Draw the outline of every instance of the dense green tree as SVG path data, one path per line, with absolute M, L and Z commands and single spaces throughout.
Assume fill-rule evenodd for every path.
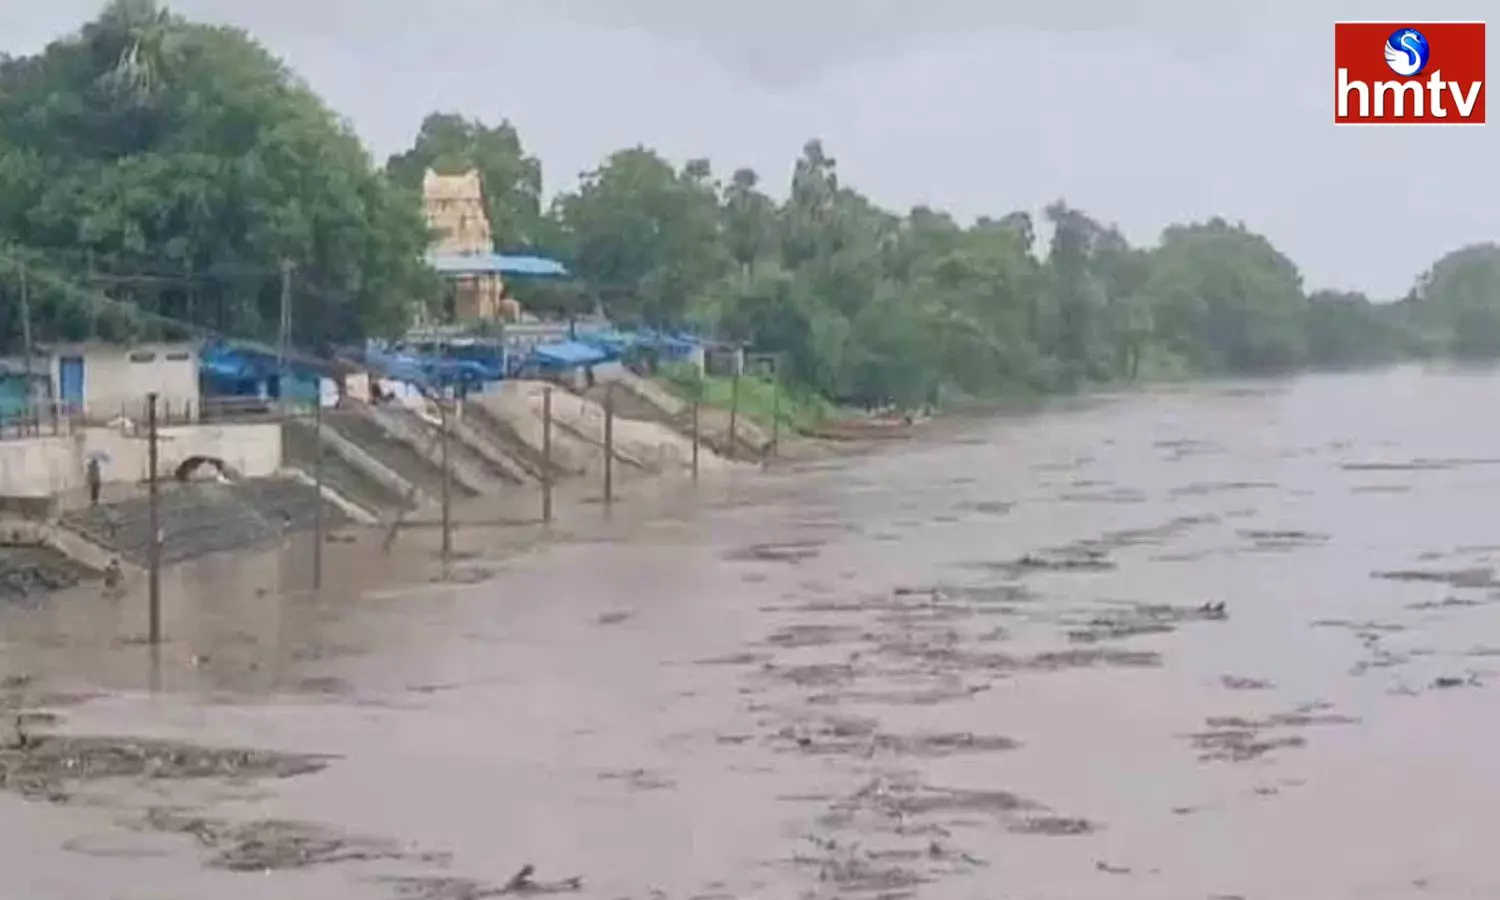
M 680 171 L 652 150 L 639 147 L 616 152 L 598 169 L 584 175 L 578 189 L 557 199 L 554 211 L 568 246 L 564 253 L 580 277 L 595 287 L 606 310 L 623 320 L 664 327 L 682 322 L 694 300 L 729 269 L 730 255 L 721 236 L 719 193 L 706 160 L 689 161 Z
M 1486 243 L 1463 247 L 1444 256 L 1419 278 L 1413 295 L 1415 320 L 1442 351 L 1466 358 L 1489 358 L 1500 356 L 1500 244 Z
M 1306 328 L 1309 359 L 1315 364 L 1330 367 L 1347 367 L 1391 362 L 1412 349 L 1397 305 L 1376 305 L 1360 292 L 1317 291 L 1309 296 Z
M 140 328 L 157 314 L 247 335 L 271 338 L 279 325 L 279 269 L 283 259 L 295 265 L 295 329 L 305 342 L 343 340 L 400 327 L 432 288 L 424 263 L 425 227 L 411 198 L 395 193 L 375 170 L 358 139 L 266 50 L 239 30 L 186 22 L 146 0 L 116 0 L 78 33 L 55 42 L 37 56 L 8 60 L 0 68 L 0 244 L 30 247 L 41 324 L 73 331 L 98 319 L 94 312 L 69 317 L 64 311 L 96 303 L 89 285 L 64 291 L 46 272 L 76 273 L 93 267 L 112 276 L 100 282 L 125 307 L 141 308 Z M 17 283 L 14 260 L 8 281 Z
M 1152 305 L 1157 334 L 1167 346 L 1202 369 L 1213 371 L 1262 371 L 1286 369 L 1306 361 L 1306 339 L 1303 329 L 1306 304 L 1297 267 L 1262 236 L 1218 218 L 1203 224 L 1168 228 L 1151 260 L 1150 273 L 1142 289 Z

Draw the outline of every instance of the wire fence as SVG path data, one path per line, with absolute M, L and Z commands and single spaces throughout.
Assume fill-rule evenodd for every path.
M 122 428 L 143 427 L 147 416 L 146 399 L 138 401 L 89 405 L 63 401 L 45 400 L 0 411 L 0 441 L 72 436 L 85 427 L 105 427 Z M 159 428 L 204 424 L 266 423 L 297 419 L 312 419 L 316 416 L 315 401 L 293 402 L 253 397 L 211 397 L 198 400 L 171 400 L 164 398 L 158 401 L 156 417 Z

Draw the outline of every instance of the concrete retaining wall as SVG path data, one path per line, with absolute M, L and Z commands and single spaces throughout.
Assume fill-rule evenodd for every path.
M 138 483 L 148 478 L 149 450 L 145 436 L 125 430 L 103 427 L 82 429 L 72 436 L 25 438 L 0 442 L 0 497 L 34 498 L 53 497 L 85 489 L 85 462 L 94 454 L 103 454 L 102 475 L 110 483 Z M 281 430 L 276 423 L 170 426 L 159 430 L 158 453 L 158 477 L 170 478 L 179 464 L 195 455 L 218 458 L 242 477 L 256 478 L 273 476 L 282 466 Z

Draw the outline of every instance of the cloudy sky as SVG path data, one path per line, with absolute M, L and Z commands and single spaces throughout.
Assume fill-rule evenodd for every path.
M 509 117 L 545 164 L 549 189 L 564 187 L 615 147 L 644 143 L 676 159 L 707 155 L 722 169 L 751 165 L 780 189 L 804 140 L 820 136 L 849 181 L 889 206 L 935 205 L 965 217 L 1041 207 L 1060 196 L 1149 243 L 1166 223 L 1221 214 L 1263 231 L 1302 265 L 1310 287 L 1341 286 L 1385 296 L 1399 295 L 1437 255 L 1467 242 L 1500 239 L 1499 128 L 1336 128 L 1331 124 L 1332 24 L 1336 19 L 1480 19 L 1494 4 L 1473 0 L 1342 0 L 1030 0 L 277 0 L 178 0 L 178 13 L 245 26 L 281 55 L 358 128 L 379 158 L 408 144 L 423 114 L 438 108 L 494 121 Z M 99 0 L 0 0 L 0 50 L 31 51 L 95 13 Z

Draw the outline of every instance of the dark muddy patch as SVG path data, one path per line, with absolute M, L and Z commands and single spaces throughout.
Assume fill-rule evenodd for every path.
M 931 840 L 920 846 L 872 848 L 856 841 L 842 842 L 829 838 L 808 837 L 808 841 L 817 849 L 817 853 L 798 853 L 793 860 L 799 867 L 815 871 L 819 882 L 834 885 L 851 894 L 873 894 L 881 900 L 900 900 L 917 896 L 914 888 L 943 877 L 970 873 L 989 864 L 970 854 L 949 848 L 938 840 Z M 733 900 L 726 894 L 724 900 Z
M 1086 649 L 1072 649 L 1039 653 L 1023 663 L 1022 668 L 1037 671 L 1053 671 L 1084 668 L 1143 668 L 1158 667 L 1163 663 L 1160 653 L 1099 647 Z
M 1477 673 L 1469 673 L 1465 675 L 1446 675 L 1435 678 L 1430 685 L 1431 689 L 1443 690 L 1470 687 L 1482 687 L 1484 682 Z
M 1013 614 L 1013 610 L 1003 607 L 934 601 L 929 603 L 908 605 L 876 615 L 875 620 L 883 624 L 910 627 L 918 627 L 963 621 L 979 617 Z
M 1496 603 L 1494 599 L 1479 600 L 1449 596 L 1440 600 L 1426 601 L 1407 605 L 1407 609 L 1415 611 L 1434 611 L 1473 608 Z
M 955 680 L 924 688 L 871 691 L 849 691 L 813 695 L 806 700 L 810 706 L 835 706 L 847 703 L 881 706 L 934 706 L 956 701 L 967 700 L 990 689 L 991 685 L 987 683 L 974 683 Z
M 871 718 L 832 718 L 810 726 L 787 726 L 774 735 L 774 742 L 779 749 L 810 754 L 846 755 L 866 758 L 881 754 L 932 758 L 1011 751 L 1021 746 L 1018 742 L 1003 736 L 956 732 L 893 734 L 881 730 L 878 721 Z
M 1091 454 L 1068 460 L 1038 463 L 1031 466 L 1033 471 L 1041 473 L 1063 473 L 1076 471 L 1093 463 L 1096 459 Z
M 773 662 L 763 665 L 762 674 L 772 678 L 802 687 L 814 687 L 823 688 L 846 685 L 854 681 L 858 674 L 851 663 L 820 663 L 784 666 L 778 665 Z
M 506 894 L 505 889 L 492 883 L 469 879 L 440 876 L 386 876 L 377 879 L 377 883 L 387 886 L 392 889 L 397 900 L 486 900 Z
M 1228 612 L 1222 604 L 1206 603 L 1197 607 L 1162 604 L 1132 604 L 1122 611 L 1093 617 L 1067 631 L 1068 639 L 1075 643 L 1091 643 L 1172 632 L 1183 623 L 1198 621 L 1221 621 L 1228 618 Z
M 0 715 L 24 712 L 30 714 L 40 710 L 58 709 L 77 706 L 98 699 L 99 695 L 90 693 L 70 693 L 35 691 L 30 676 L 22 675 L 11 675 L 0 684 Z M 0 736 L 5 735 L 4 725 L 0 725 Z
M 1212 717 L 1206 720 L 1207 730 L 1189 736 L 1190 741 L 1200 752 L 1200 760 L 1207 761 L 1247 762 L 1259 759 L 1278 750 L 1306 746 L 1306 739 L 1298 734 L 1286 734 L 1286 730 L 1320 726 L 1357 724 L 1360 719 L 1330 712 L 1326 704 L 1308 704 L 1291 711 L 1257 719 L 1234 716 Z
M 754 666 L 761 665 L 772 659 L 771 655 L 762 653 L 741 652 L 696 660 L 693 664 L 699 666 Z
M 1359 485 L 1352 487 L 1351 492 L 1358 494 L 1403 494 L 1410 493 L 1412 489 L 1409 485 L 1375 485 Z
M 1500 587 L 1500 583 L 1495 580 L 1495 570 L 1491 567 L 1473 567 L 1453 570 L 1413 569 L 1372 572 L 1372 577 L 1385 580 L 1444 584 L 1457 588 L 1485 588 Z
M 1116 565 L 1103 550 L 1082 546 L 1073 546 L 1052 550 L 1028 553 L 1014 560 L 1001 562 L 980 562 L 972 564 L 976 567 L 1005 571 L 1015 577 L 1042 572 L 1072 572 L 1091 573 L 1115 570 Z
M 208 854 L 207 866 L 237 872 L 263 872 L 293 870 L 343 863 L 394 861 L 444 865 L 450 861 L 445 854 L 419 853 L 391 841 L 352 835 L 311 823 L 277 820 L 234 822 L 204 818 L 158 807 L 148 812 L 144 825 L 157 832 L 193 836 Z
M 1193 515 L 1176 517 L 1158 525 L 1136 528 L 1115 530 L 1106 533 L 1097 539 L 1080 542 L 1078 546 L 1105 551 L 1112 549 L 1137 546 L 1157 546 L 1165 544 L 1197 527 L 1216 524 L 1221 520 L 1215 515 Z
M 1398 623 L 1373 620 L 1322 619 L 1311 622 L 1314 627 L 1340 628 L 1354 632 L 1357 636 L 1377 638 L 1381 635 L 1402 633 L 1408 630 L 1408 626 Z
M 955 509 L 961 512 L 976 513 L 987 515 L 998 516 L 1008 514 L 1016 504 L 1014 502 L 1006 501 L 972 501 L 958 504 Z
M 68 800 L 71 785 L 113 779 L 183 780 L 208 778 L 242 780 L 283 779 L 320 772 L 332 758 L 233 748 L 211 748 L 176 742 L 117 737 L 34 735 L 23 727 L 0 748 L 0 788 L 26 796 L 60 802 Z
M 815 624 L 796 624 L 783 627 L 773 632 L 762 641 L 761 645 L 789 649 L 826 646 L 861 642 L 869 639 L 870 635 L 862 629 L 846 626 Z
M 1005 816 L 1015 813 L 1043 809 L 1040 805 L 1008 791 L 950 788 L 927 785 L 911 781 L 874 778 L 845 800 L 835 806 L 834 812 L 877 811 L 890 818 L 962 814 L 978 814 Z
M 50 547 L 15 542 L 0 544 L 0 605 L 13 605 L 21 607 L 34 607 L 53 593 L 75 587 L 96 575 Z
M 726 554 L 725 558 L 732 561 L 757 562 L 771 562 L 793 564 L 817 557 L 820 553 L 825 541 L 801 541 L 773 542 L 759 543 L 736 549 Z
M 876 651 L 883 656 L 919 661 L 938 671 L 982 671 L 1007 672 L 1021 669 L 1023 664 L 1019 658 L 1003 652 L 975 650 L 963 646 L 956 631 L 943 634 L 926 635 L 912 634 L 894 634 L 882 637 Z
M 1075 817 L 1045 816 L 1030 815 L 1021 817 L 1007 826 L 1007 830 L 1017 834 L 1048 836 L 1079 836 L 1091 834 L 1099 830 L 1099 826 L 1089 820 Z
M 1177 497 L 1194 496 L 1201 496 L 1248 491 L 1275 490 L 1279 487 L 1275 482 L 1255 481 L 1219 481 L 1215 482 L 1197 482 L 1175 488 L 1170 491 L 1171 496 Z
M 1070 629 L 1067 633 L 1068 640 L 1077 643 L 1096 643 L 1104 641 L 1127 639 L 1133 637 L 1170 633 L 1176 631 L 1176 626 L 1164 623 L 1096 618 L 1081 628 Z
M 883 900 L 904 900 L 918 896 L 913 888 L 930 883 L 936 879 L 907 867 L 882 863 L 859 854 L 858 848 L 850 848 L 845 854 L 816 857 L 799 855 L 792 860 L 797 866 L 815 870 L 817 881 L 854 894 L 871 894 Z
M 1340 468 L 1345 471 L 1358 472 L 1410 472 L 1447 470 L 1449 466 L 1437 462 L 1416 460 L 1405 462 L 1383 462 L 1341 463 Z
M 1143 491 L 1125 488 L 1114 488 L 1106 490 L 1072 490 L 1059 493 L 1056 497 L 1057 502 L 1104 504 L 1141 504 L 1149 501 L 1149 496 Z
M 605 771 L 598 775 L 599 780 L 619 782 L 633 790 L 642 791 L 670 790 L 676 787 L 676 781 L 665 774 L 641 768 Z
M 1305 746 L 1306 739 L 1297 735 L 1273 737 L 1265 737 L 1259 731 L 1252 729 L 1221 728 L 1190 735 L 1191 742 L 1200 752 L 1199 758 L 1204 761 L 1246 762 L 1258 759 L 1278 749 Z
M 1247 691 L 1254 691 L 1267 690 L 1274 687 L 1273 682 L 1263 679 L 1230 675 L 1220 675 L 1220 684 L 1228 690 Z
M 1294 550 L 1326 544 L 1331 539 L 1329 535 L 1299 530 L 1291 530 L 1242 529 L 1238 533 L 1241 538 L 1251 541 L 1258 550 Z
M 1036 602 L 1041 596 L 1031 589 L 1021 584 L 1008 583 L 992 585 L 971 585 L 965 586 L 947 585 L 937 588 L 945 597 L 983 606 L 998 606 Z
M 296 679 L 290 686 L 293 693 L 309 696 L 324 697 L 347 697 L 355 694 L 355 687 L 344 679 L 332 676 L 309 676 Z
M 1500 465 L 1500 459 L 1492 458 L 1462 458 L 1430 459 L 1421 458 L 1405 461 L 1384 462 L 1378 461 L 1341 463 L 1340 468 L 1346 471 L 1389 472 L 1447 471 L 1467 468 Z

